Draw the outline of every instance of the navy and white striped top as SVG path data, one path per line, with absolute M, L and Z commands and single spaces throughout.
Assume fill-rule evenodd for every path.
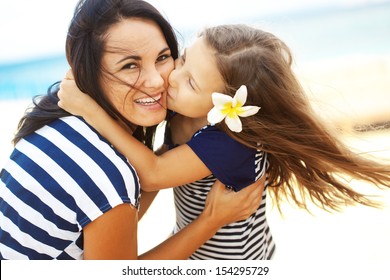
M 9 160 L 1 171 L 0 192 L 0 259 L 83 259 L 83 228 L 107 211 L 120 204 L 129 203 L 138 208 L 140 190 L 138 177 L 134 169 L 130 166 L 125 157 L 114 150 L 112 146 L 81 119 L 73 116 L 59 119 L 29 135 L 18 142 Z
M 267 156 L 263 151 L 249 148 L 234 140 L 214 126 L 206 126 L 196 133 L 191 140 L 187 143 L 213 174 L 195 182 L 174 188 L 174 198 L 176 210 L 176 222 L 175 233 L 181 230 L 198 216 L 204 208 L 206 197 L 217 177 L 223 183 L 237 191 L 253 183 L 266 174 L 268 165 Z M 275 249 L 275 245 L 266 218 L 266 188 L 264 189 L 260 206 L 252 216 L 245 220 L 226 225 L 219 230 L 214 236 L 191 255 L 190 259 L 235 259 L 250 260 L 271 259 Z M 265 185 L 269 184 L 266 179 Z

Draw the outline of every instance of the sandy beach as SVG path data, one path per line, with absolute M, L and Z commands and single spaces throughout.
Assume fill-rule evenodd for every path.
M 330 259 L 343 261 L 360 260 L 371 260 L 390 261 L 390 191 L 381 191 L 367 184 L 352 181 L 351 185 L 364 192 L 378 196 L 385 204 L 384 209 L 375 209 L 361 206 L 351 207 L 340 213 L 329 213 L 312 206 L 312 214 L 286 204 L 283 208 L 283 218 L 269 200 L 268 207 L 268 218 L 277 246 L 275 260 L 287 261 L 293 259 L 324 261 Z M 376 156 L 388 162 L 390 158 L 390 129 L 360 133 L 353 130 L 356 124 L 383 124 L 389 121 L 390 95 L 390 66 L 388 57 L 375 57 L 364 59 L 347 58 L 341 61 L 330 61 L 320 64 L 306 65 L 297 69 L 299 75 L 308 91 L 316 109 L 326 120 L 340 128 L 341 138 L 357 150 Z M 164 240 L 171 232 L 174 222 L 174 210 L 171 190 L 163 190 L 158 196 L 155 202 L 139 225 L 139 252 L 144 252 Z M 0 100 L 0 116 L 2 125 L 0 137 L 0 163 L 2 167 L 12 149 L 11 140 L 19 119 L 30 100 L 8 101 Z

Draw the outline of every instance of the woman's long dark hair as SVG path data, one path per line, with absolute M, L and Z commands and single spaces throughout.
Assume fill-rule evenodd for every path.
M 174 59 L 178 58 L 178 46 L 176 36 L 172 27 L 156 8 L 144 1 L 140 0 L 80 0 L 77 5 L 69 27 L 66 43 L 66 56 L 69 64 L 72 69 L 76 83 L 80 90 L 88 94 L 106 111 L 114 118 L 120 120 L 131 128 L 132 124 L 121 115 L 108 100 L 103 91 L 99 82 L 103 72 L 101 62 L 105 46 L 105 34 L 110 27 L 124 19 L 129 18 L 141 18 L 150 20 L 158 24 L 163 33 Z M 57 94 L 59 89 L 59 81 L 50 87 L 46 95 L 35 97 L 33 101 L 33 106 L 27 111 L 20 121 L 18 126 L 18 130 L 13 140 L 14 145 L 22 138 L 56 119 L 70 115 L 66 112 L 57 106 L 58 100 Z M 145 129 L 141 126 L 134 132 L 134 136 L 151 148 L 156 126 Z

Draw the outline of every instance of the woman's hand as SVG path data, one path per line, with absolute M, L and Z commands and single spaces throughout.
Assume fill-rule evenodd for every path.
M 249 186 L 237 192 L 232 191 L 226 188 L 221 182 L 217 181 L 216 182 L 211 189 L 206 200 L 205 208 L 202 215 L 207 215 L 209 219 L 221 227 L 226 224 L 241 220 L 247 219 L 250 216 L 257 210 L 261 202 L 264 188 L 265 176 L 263 178 Z
M 62 81 L 60 85 L 60 89 L 58 93 L 59 103 L 58 101 L 58 106 L 65 110 L 73 115 L 80 116 L 85 118 L 91 115 L 95 112 L 101 108 L 89 95 L 84 93 L 78 88 L 71 70 L 68 70 L 65 77 Z

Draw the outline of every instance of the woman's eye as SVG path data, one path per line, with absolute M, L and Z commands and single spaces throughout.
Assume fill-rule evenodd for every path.
M 160 55 L 162 56 L 158 57 L 157 61 L 159 62 L 164 61 L 170 58 L 172 56 L 169 54 L 163 54 L 165 55 Z
M 133 63 L 129 63 L 125 65 L 121 68 L 124 69 L 136 69 L 137 68 L 137 64 Z

